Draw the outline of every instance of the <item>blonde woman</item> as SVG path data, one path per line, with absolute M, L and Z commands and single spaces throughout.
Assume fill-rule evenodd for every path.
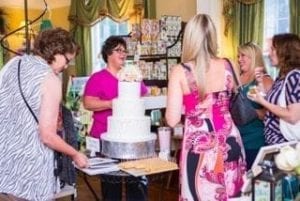
M 252 87 L 258 86 L 263 93 L 265 93 L 269 91 L 273 83 L 271 77 L 266 74 L 266 69 L 264 64 L 262 52 L 259 46 L 251 42 L 249 42 L 242 45 L 238 48 L 238 62 L 240 69 L 240 80 L 243 87 L 242 91 L 247 98 L 247 94 Z M 256 110 L 257 118 L 255 118 L 251 121 L 243 125 L 237 125 L 241 135 L 245 149 L 247 165 L 247 169 L 250 169 L 261 146 L 265 146 L 265 141 L 263 132 L 264 128 L 263 119 L 265 113 L 265 109 L 260 105 L 250 100 L 252 107 Z M 255 75 L 255 69 L 259 68 L 264 72 L 257 82 Z
M 217 57 L 217 40 L 215 27 L 210 17 L 204 14 L 198 14 L 188 21 L 186 26 L 183 40 L 182 63 L 174 67 L 169 80 L 168 89 L 168 97 L 166 113 L 167 123 L 173 127 L 180 121 L 182 109 L 185 108 L 185 131 L 183 139 L 180 163 L 180 200 L 228 200 L 229 197 L 233 197 L 239 195 L 241 187 L 243 183 L 242 178 L 246 168 L 244 150 L 239 132 L 232 120 L 229 110 L 229 102 L 233 89 L 233 83 L 232 71 L 228 63 L 223 59 Z

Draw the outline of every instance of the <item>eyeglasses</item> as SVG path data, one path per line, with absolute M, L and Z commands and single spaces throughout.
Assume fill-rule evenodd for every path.
M 66 65 L 68 65 L 69 64 L 71 60 L 65 55 L 63 54 L 64 57 L 66 61 Z
M 122 53 L 127 54 L 128 54 L 128 51 L 124 49 L 118 48 L 112 50 L 120 54 Z

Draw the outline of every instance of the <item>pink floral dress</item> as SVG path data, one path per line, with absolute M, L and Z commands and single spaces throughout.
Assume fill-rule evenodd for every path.
M 229 111 L 229 100 L 231 96 L 233 86 L 232 81 L 232 72 L 226 64 L 225 76 L 226 76 L 225 82 L 226 89 L 222 91 L 206 94 L 204 100 L 200 100 L 195 79 L 192 74 L 188 66 L 183 65 L 189 85 L 191 93 L 184 95 L 183 100 L 185 108 L 185 130 L 180 161 L 180 201 L 211 201 L 215 200 L 222 201 L 226 201 L 230 197 L 238 196 L 243 183 L 242 177 L 246 170 L 245 156 L 241 138 L 238 130 L 232 120 Z

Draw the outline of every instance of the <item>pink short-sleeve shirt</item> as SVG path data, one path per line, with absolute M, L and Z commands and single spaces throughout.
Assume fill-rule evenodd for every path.
M 91 76 L 87 82 L 85 87 L 84 96 L 90 96 L 97 97 L 102 100 L 111 100 L 118 97 L 118 79 L 108 71 L 105 69 L 102 70 L 91 75 Z M 90 133 L 92 137 L 100 138 L 101 134 L 107 131 L 107 118 L 112 115 L 112 111 L 111 109 L 107 109 L 107 110 L 98 111 L 94 111 L 93 114 L 93 125 L 92 125 Z M 147 88 L 142 82 L 141 87 L 141 95 L 145 95 L 147 92 Z

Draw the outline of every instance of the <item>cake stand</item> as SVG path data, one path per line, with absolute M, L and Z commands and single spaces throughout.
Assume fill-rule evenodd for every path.
M 148 138 L 143 141 L 133 142 L 128 142 L 116 141 L 109 138 L 107 134 L 103 134 L 101 137 L 101 153 L 105 156 L 112 158 L 119 159 L 139 159 L 153 157 L 156 155 L 155 150 L 155 142 L 157 137 L 155 133 L 151 133 Z

